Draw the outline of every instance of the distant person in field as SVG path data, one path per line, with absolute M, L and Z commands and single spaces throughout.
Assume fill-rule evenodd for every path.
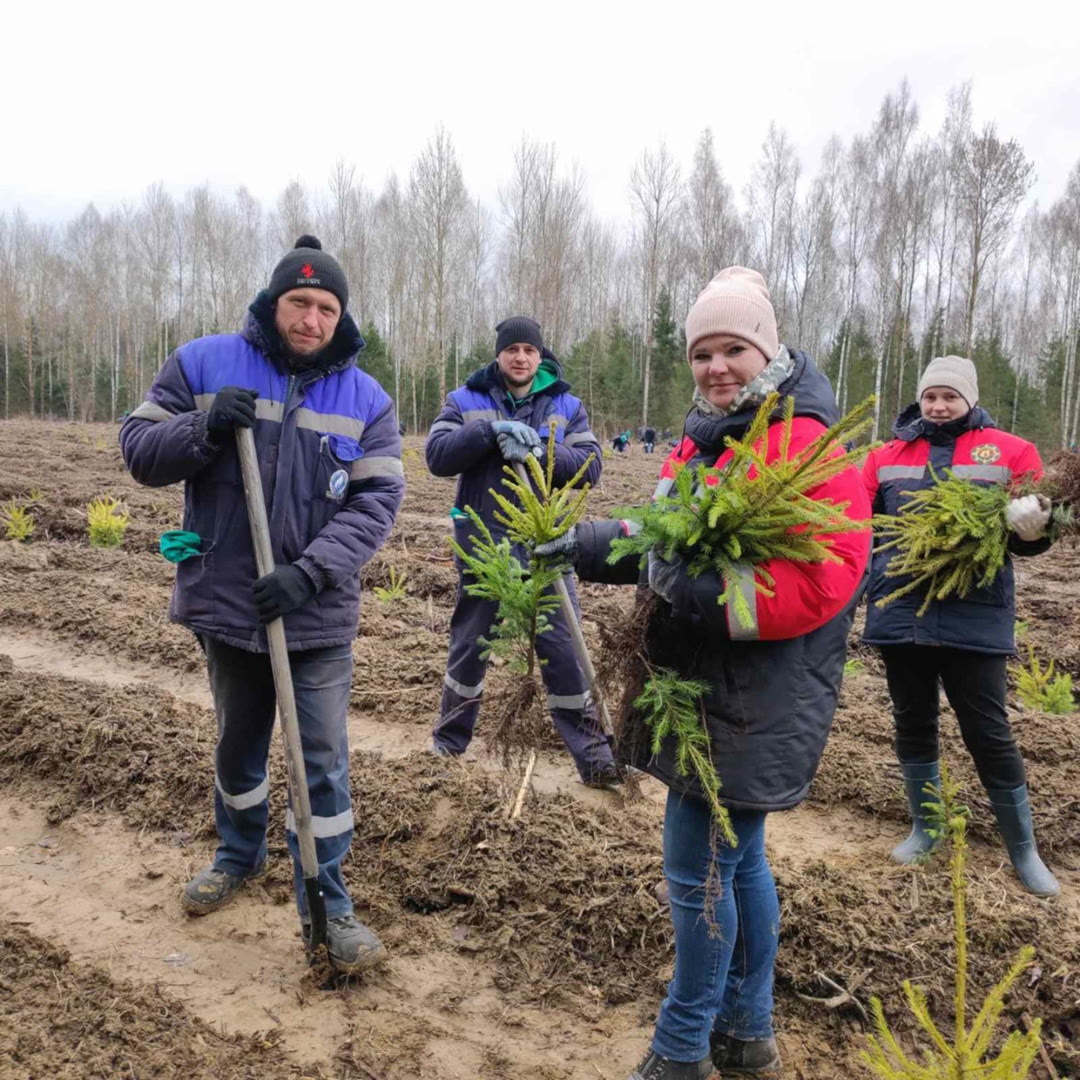
M 721 1077 L 776 1076 L 780 1067 L 773 1027 L 773 975 L 780 925 L 778 898 L 765 847 L 766 814 L 795 807 L 806 797 L 826 743 L 836 705 L 856 599 L 870 553 L 869 500 L 853 465 L 822 485 L 814 497 L 847 506 L 847 515 L 867 527 L 833 537 L 834 561 L 810 564 L 773 559 L 763 566 L 776 595 L 754 591 L 755 569 L 745 568 L 742 589 L 752 612 L 750 627 L 717 601 L 725 586 L 714 571 L 691 577 L 683 560 L 666 561 L 653 551 L 648 558 L 647 585 L 659 599 L 643 635 L 648 664 L 706 684 L 703 713 L 711 758 L 739 845 L 712 844 L 713 816 L 696 776 L 680 770 L 673 735 L 653 755 L 651 731 L 640 713 L 631 713 L 618 748 L 620 758 L 659 779 L 669 788 L 663 833 L 663 855 L 675 941 L 675 972 L 659 1012 L 652 1046 L 629 1080 L 705 1080 L 716 1069 Z M 732 266 L 718 273 L 696 299 L 686 318 L 687 357 L 696 388 L 681 442 L 663 465 L 654 498 L 669 494 L 679 467 L 723 466 L 732 458 L 724 438 L 741 439 L 770 391 L 795 398 L 789 457 L 800 452 L 840 417 L 831 386 L 808 355 L 781 344 L 766 282 L 757 271 Z M 537 551 L 567 554 L 584 580 L 631 584 L 639 582 L 639 558 L 633 554 L 610 566 L 607 559 L 613 540 L 631 531 L 627 521 L 585 522 Z M 780 460 L 783 427 L 774 413 L 765 450 L 767 461 Z
M 592 460 L 581 483 L 596 484 L 601 472 L 600 448 L 581 401 L 571 394 L 555 356 L 544 346 L 540 324 L 522 316 L 505 319 L 496 328 L 495 359 L 469 377 L 465 384 L 451 392 L 430 430 L 426 444 L 426 461 L 434 476 L 458 476 L 457 501 L 451 512 L 456 541 L 468 551 L 475 528 L 464 511 L 471 506 L 498 540 L 506 530 L 495 518 L 496 504 L 489 491 L 501 491 L 505 463 L 523 462 L 531 453 L 544 461 L 551 429 L 555 431 L 554 483 L 565 485 L 591 456 Z M 599 724 L 585 677 L 576 660 L 568 628 L 560 610 L 549 615 L 551 629 L 537 637 L 536 650 L 554 724 L 574 759 L 583 782 L 605 787 L 619 780 L 609 743 Z M 487 665 L 480 639 L 487 636 L 496 618 L 496 603 L 467 595 L 462 576 L 451 621 L 449 651 L 438 721 L 433 732 L 433 751 L 442 755 L 461 755 L 468 747 L 478 715 Z M 571 575 L 566 581 L 575 606 L 577 602 Z
M 651 454 L 654 452 L 656 440 L 656 432 L 654 428 L 650 427 L 646 427 L 643 432 L 643 446 L 645 454 Z
M 624 453 L 628 447 L 631 437 L 631 432 L 627 430 L 620 433 L 613 438 L 612 443 L 613 449 L 620 453 Z
M 967 596 L 933 600 L 924 614 L 918 615 L 927 595 L 919 589 L 880 608 L 874 603 L 903 585 L 906 579 L 885 577 L 893 550 L 874 553 L 864 640 L 881 648 L 895 719 L 897 753 L 914 824 L 910 837 L 891 851 L 895 862 L 916 863 L 933 848 L 924 788 L 940 781 L 938 733 L 939 680 L 956 715 L 963 737 L 988 796 L 1013 867 L 1025 888 L 1038 896 L 1057 896 L 1061 887 L 1040 857 L 1035 842 L 1024 764 L 1011 730 L 1007 708 L 1007 658 L 1014 653 L 1015 589 L 1011 560 L 989 585 L 972 590 Z M 877 513 L 897 515 L 912 492 L 931 487 L 947 473 L 977 485 L 1003 484 L 1015 488 L 1042 475 L 1040 453 L 1032 443 L 999 429 L 989 414 L 980 406 L 976 367 L 969 359 L 949 356 L 932 360 L 920 378 L 917 399 L 895 420 L 893 439 L 867 457 L 863 476 Z M 1009 551 L 1020 556 L 1038 555 L 1049 547 L 1050 501 L 1035 495 L 1017 495 L 1008 505 Z
M 266 867 L 269 786 L 266 766 L 277 702 L 264 624 L 284 616 L 313 816 L 320 884 L 326 899 L 330 961 L 341 971 L 353 973 L 379 960 L 385 950 L 374 933 L 356 920 L 341 869 L 354 833 L 348 771 L 347 715 L 359 605 L 359 570 L 387 540 L 404 493 L 400 437 L 393 403 L 379 384 L 358 365 L 364 342 L 348 312 L 348 284 L 339 263 L 306 234 L 278 263 L 267 287 L 251 303 L 243 332 L 205 337 L 180 345 L 119 433 L 126 463 L 137 481 L 154 487 L 185 481 L 184 528 L 197 534 L 198 550 L 179 563 L 170 617 L 194 631 L 205 653 L 218 724 L 215 779 L 215 812 L 219 844 L 214 860 L 183 888 L 182 905 L 194 916 L 217 910 Z M 258 581 L 235 437 L 238 427 L 254 429 L 277 567 Z M 307 910 L 291 809 L 286 815 L 286 835 L 294 863 L 297 903 L 303 921 Z

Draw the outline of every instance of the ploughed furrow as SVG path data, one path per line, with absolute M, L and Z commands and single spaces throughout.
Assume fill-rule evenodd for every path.
M 10 1078 L 78 1080 L 89 1077 L 151 1077 L 174 1080 L 213 1076 L 217 1080 L 289 1080 L 330 1077 L 319 1067 L 293 1064 L 282 1051 L 280 1032 L 272 1030 L 255 1034 L 225 1033 L 192 1013 L 160 988 L 114 979 L 89 964 L 73 962 L 66 949 L 41 938 L 22 925 L 0 918 L 0 1074 Z
M 613 810 L 590 807 L 567 795 L 534 796 L 520 821 L 508 824 L 504 812 L 514 789 L 475 767 L 419 755 L 392 760 L 360 751 L 351 758 L 357 834 L 346 873 L 361 916 L 386 938 L 400 979 L 440 958 L 465 959 L 453 976 L 482 971 L 506 1008 L 525 1009 L 541 1003 L 593 1022 L 627 1008 L 645 1025 L 670 971 L 671 946 L 668 916 L 654 890 L 660 879 L 659 808 L 649 799 Z M 907 977 L 931 989 L 934 1014 L 946 1022 L 952 1007 L 946 981 L 951 955 L 947 886 L 941 868 L 907 869 L 889 866 L 881 842 L 823 845 L 810 836 L 785 838 L 785 814 L 769 823 L 784 914 L 778 976 L 780 1017 L 791 1033 L 813 1027 L 825 1035 L 831 1052 L 805 1074 L 825 1078 L 862 1045 L 857 1010 L 846 1007 L 830 1013 L 798 996 L 831 997 L 821 976 L 883 998 L 899 1012 L 899 983 Z M 5 747 L 0 784 L 46 806 L 53 822 L 92 802 L 123 814 L 129 828 L 155 830 L 159 846 L 209 839 L 211 751 L 209 718 L 150 689 L 114 688 L 20 672 L 8 663 L 0 672 L 0 737 Z M 1037 947 L 1039 965 L 1014 993 L 1007 1012 L 1013 1024 L 1026 1012 L 1046 1018 L 1059 1062 L 1068 1062 L 1080 1007 L 1073 984 L 1080 967 L 1080 941 L 1075 904 L 1037 902 L 1019 892 L 992 848 L 978 848 L 974 861 L 971 916 L 974 987 L 986 990 L 1021 943 Z M 268 879 L 241 902 L 274 912 L 278 935 L 289 915 L 291 870 L 278 842 Z M 795 828 L 828 830 L 829 818 L 794 816 Z M 279 793 L 272 810 L 274 837 L 281 837 Z

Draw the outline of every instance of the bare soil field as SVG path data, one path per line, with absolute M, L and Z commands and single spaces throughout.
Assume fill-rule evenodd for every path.
M 406 575 L 406 597 L 387 603 L 365 594 L 350 717 L 356 835 L 346 873 L 361 918 L 377 929 L 391 952 L 384 969 L 325 988 L 314 983 L 304 963 L 284 841 L 284 769 L 274 746 L 270 872 L 228 908 L 200 920 L 182 914 L 178 889 L 212 852 L 213 717 L 198 645 L 187 631 L 166 621 L 173 568 L 156 553 L 159 532 L 180 525 L 181 489 L 141 489 L 125 474 L 113 426 L 0 422 L 0 499 L 32 498 L 37 527 L 28 544 L 0 543 L 0 1074 L 16 1078 L 166 1077 L 485 1080 L 623 1080 L 646 1046 L 672 961 L 670 924 L 659 893 L 662 787 L 646 780 L 640 799 L 584 789 L 555 737 L 544 747 L 522 819 L 504 820 L 520 777 L 485 752 L 483 727 L 464 761 L 444 761 L 423 753 L 437 707 L 456 580 L 447 540 L 454 483 L 427 475 L 419 439 L 406 440 L 407 499 L 390 542 L 363 574 L 367 586 L 387 584 L 391 568 Z M 891 866 L 886 852 L 904 834 L 906 813 L 892 751 L 889 705 L 879 660 L 853 638 L 853 660 L 828 750 L 808 804 L 769 820 L 769 841 L 784 907 L 776 1018 L 790 1078 L 836 1080 L 868 1075 L 859 1062 L 871 995 L 908 1035 L 899 985 L 908 977 L 930 991 L 935 1016 L 949 1018 L 951 949 L 944 868 Z M 1060 901 L 1032 900 L 1015 883 L 955 724 L 946 715 L 944 747 L 972 807 L 973 873 L 970 914 L 975 997 L 1001 975 L 1022 943 L 1034 944 L 1038 958 L 1007 1004 L 1009 1026 L 1042 1016 L 1057 1077 L 1080 1077 L 1080 718 L 1031 713 L 1013 699 L 1014 725 L 1027 759 L 1040 843 L 1066 890 Z M 1037 655 L 1080 678 L 1080 552 L 1064 549 L 1018 564 L 1019 615 Z M 605 461 L 605 479 L 589 500 L 594 517 L 649 496 L 661 459 L 636 449 Z M 121 549 L 92 551 L 85 537 L 85 504 L 99 494 L 123 499 L 133 520 Z M 630 590 L 582 588 L 587 635 L 594 646 L 630 611 Z

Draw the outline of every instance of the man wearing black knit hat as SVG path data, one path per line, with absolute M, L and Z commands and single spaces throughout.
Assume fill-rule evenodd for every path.
M 516 315 L 496 326 L 495 359 L 450 394 L 429 432 L 426 447 L 427 462 L 432 474 L 458 477 L 457 503 L 451 511 L 456 541 L 468 551 L 475 529 L 463 509 L 471 506 L 499 540 L 506 530 L 498 520 L 492 491 L 501 491 L 504 462 L 522 462 L 530 455 L 544 457 L 550 432 L 554 430 L 554 484 L 566 485 L 592 455 L 591 462 L 581 482 L 595 484 L 601 472 L 601 452 L 582 402 L 571 394 L 555 356 L 544 346 L 540 324 L 531 318 Z M 604 788 L 619 781 L 610 746 L 600 728 L 586 679 L 575 658 L 570 632 L 560 611 L 550 614 L 550 628 L 535 640 L 552 719 L 572 755 L 583 782 Z M 478 713 L 487 665 L 483 646 L 497 615 L 495 603 L 468 595 L 464 577 L 459 581 L 439 716 L 435 726 L 432 749 L 441 756 L 459 756 L 469 744 Z M 573 603 L 577 604 L 572 574 L 565 581 Z M 520 561 L 527 561 L 523 551 L 517 552 Z
M 185 481 L 184 544 L 167 548 L 178 565 L 170 618 L 192 629 L 205 652 L 218 726 L 215 772 L 215 816 L 219 842 L 214 859 L 184 887 L 180 903 L 192 915 L 208 914 L 227 902 L 266 865 L 269 787 L 266 763 L 277 706 L 264 624 L 284 618 L 309 789 L 321 889 L 325 898 L 329 960 L 342 972 L 356 972 L 378 961 L 385 951 L 375 934 L 356 920 L 341 871 L 353 834 L 346 724 L 359 605 L 359 571 L 389 536 L 404 490 L 400 439 L 393 401 L 357 361 L 365 342 L 347 310 L 348 284 L 340 266 L 315 237 L 304 235 L 274 268 L 269 285 L 253 300 L 242 333 L 203 337 L 181 345 L 160 370 L 142 404 L 130 414 L 119 433 L 125 461 L 137 481 L 154 487 Z M 267 505 L 276 569 L 257 578 L 234 433 L 240 426 L 253 429 Z M 310 924 L 291 807 L 285 821 L 301 921 Z

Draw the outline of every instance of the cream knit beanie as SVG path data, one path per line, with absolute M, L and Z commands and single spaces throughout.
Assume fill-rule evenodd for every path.
M 977 372 L 972 360 L 956 356 L 946 356 L 932 359 L 919 379 L 917 399 L 921 401 L 924 391 L 931 387 L 946 387 L 952 389 L 964 398 L 969 407 L 973 408 L 978 403 L 979 397 Z
M 703 338 L 715 334 L 729 334 L 747 341 L 762 352 L 767 362 L 772 362 L 780 349 L 775 315 L 765 280 L 759 272 L 739 266 L 732 266 L 718 272 L 701 293 L 691 307 L 686 320 L 687 355 L 689 361 L 695 344 Z

